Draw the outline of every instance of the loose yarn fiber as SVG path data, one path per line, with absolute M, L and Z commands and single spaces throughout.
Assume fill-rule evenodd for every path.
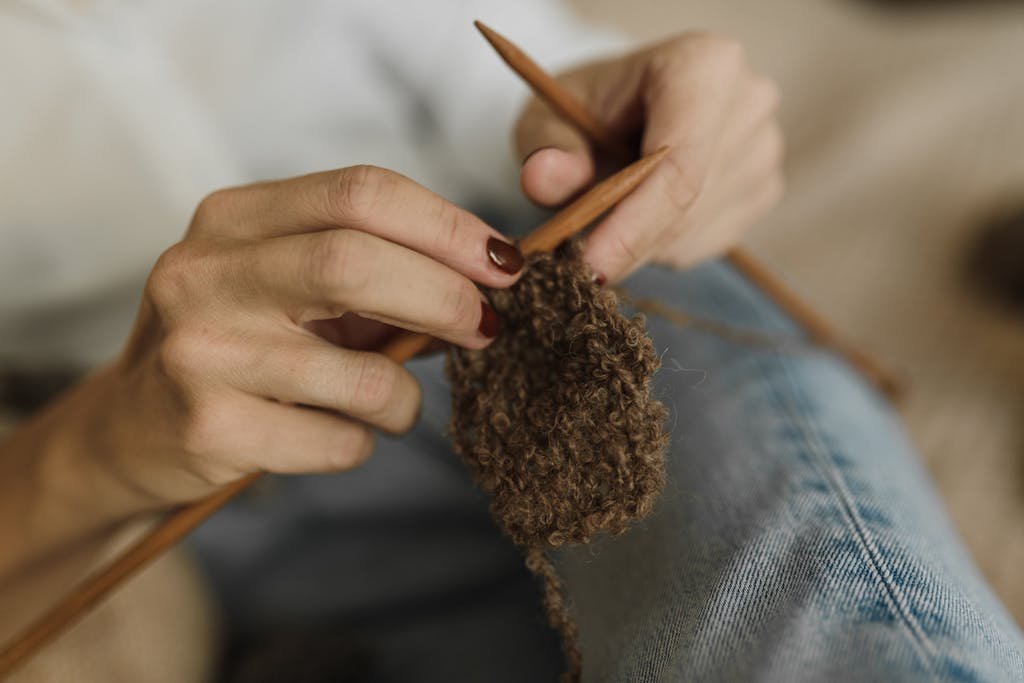
M 550 622 L 562 633 L 570 669 L 563 680 L 578 680 L 581 663 L 574 624 L 564 605 L 559 580 L 546 551 L 565 545 L 587 543 L 598 533 L 617 534 L 650 512 L 663 486 L 666 409 L 651 394 L 651 378 L 660 364 L 641 317 L 628 318 L 619 311 L 617 295 L 594 284 L 574 242 L 554 253 L 530 256 L 523 276 L 512 288 L 488 292 L 502 322 L 502 332 L 494 343 L 482 351 L 453 350 L 447 362 L 454 400 L 450 429 L 455 453 L 467 463 L 478 485 L 490 497 L 492 514 L 505 533 L 526 551 L 527 567 L 541 579 Z

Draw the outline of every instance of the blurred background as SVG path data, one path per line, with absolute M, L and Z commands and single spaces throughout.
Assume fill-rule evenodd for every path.
M 1024 342 L 1024 308 L 1014 308 L 1007 286 L 1015 281 L 1018 304 L 1024 292 L 1024 3 L 975 0 L 773 0 L 769 2 L 669 0 L 572 0 L 581 15 L 648 41 L 686 27 L 701 27 L 735 35 L 745 43 L 754 66 L 778 79 L 783 91 L 782 121 L 788 140 L 787 198 L 751 237 L 753 248 L 848 336 L 870 350 L 905 378 L 909 391 L 899 407 L 956 523 L 982 570 L 1019 622 L 1024 623 Z M 991 289 L 984 286 L 993 276 L 1000 281 Z

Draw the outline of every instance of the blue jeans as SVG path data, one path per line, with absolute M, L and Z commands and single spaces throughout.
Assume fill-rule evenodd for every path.
M 752 333 L 754 339 L 648 315 L 649 330 L 663 361 L 655 389 L 671 410 L 667 487 L 653 515 L 621 536 L 558 552 L 557 561 L 580 632 L 586 681 L 1023 681 L 1024 645 L 1020 631 L 984 582 L 956 536 L 926 475 L 889 407 L 832 354 L 801 342 L 799 331 L 761 295 L 725 265 L 713 264 L 682 274 L 648 267 L 626 285 L 636 298 L 654 298 L 688 314 Z M 545 627 L 536 587 L 516 551 L 496 530 L 480 497 L 443 439 L 450 401 L 439 358 L 409 364 L 424 388 L 424 411 L 418 427 L 403 439 L 382 439 L 374 459 L 358 472 L 329 476 L 279 478 L 228 507 L 192 538 L 235 634 L 253 633 L 275 625 L 344 625 L 374 656 L 373 681 L 551 681 L 562 668 L 557 638 Z

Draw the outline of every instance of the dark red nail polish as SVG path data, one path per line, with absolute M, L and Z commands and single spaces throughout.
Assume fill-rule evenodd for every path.
M 604 275 L 598 274 L 593 275 L 593 282 L 597 284 L 599 287 L 603 287 L 607 281 Z
M 492 237 L 487 240 L 487 255 L 491 262 L 499 269 L 505 273 L 512 275 L 516 274 L 522 269 L 524 262 L 524 258 L 522 254 L 514 245 L 496 238 Z
M 481 301 L 481 307 L 482 309 L 481 318 L 478 329 L 483 336 L 490 339 L 494 338 L 498 335 L 500 328 L 500 321 L 496 311 L 490 304 L 485 301 Z

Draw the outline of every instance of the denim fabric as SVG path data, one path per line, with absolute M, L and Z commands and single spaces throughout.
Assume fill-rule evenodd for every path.
M 630 278 L 629 292 L 754 335 L 714 332 L 648 315 L 649 329 L 663 360 L 656 389 L 670 407 L 672 432 L 666 490 L 652 516 L 624 535 L 557 553 L 583 643 L 585 681 L 1023 681 L 1024 643 L 1019 630 L 973 567 L 890 408 L 833 355 L 801 342 L 799 331 L 754 289 L 724 265 L 712 264 L 684 274 L 649 268 Z M 281 478 L 230 506 L 198 531 L 193 540 L 235 632 L 246 633 L 277 624 L 343 624 L 359 635 L 376 658 L 375 678 L 382 681 L 552 681 L 561 667 L 557 641 L 544 626 L 538 594 L 517 553 L 496 531 L 478 494 L 442 439 L 450 402 L 438 358 L 410 364 L 424 388 L 424 411 L 418 427 L 403 439 L 382 439 L 375 457 L 360 471 L 340 475 Z
M 581 629 L 588 681 L 693 680 L 828 681 L 1024 681 L 1021 634 L 979 576 L 954 533 L 928 479 L 887 405 L 831 354 L 813 349 L 729 343 L 720 336 L 651 317 L 648 326 L 664 361 L 656 389 L 673 408 L 669 484 L 654 515 L 631 534 L 562 553 L 562 565 Z M 692 314 L 785 337 L 793 327 L 758 293 L 723 268 L 680 275 L 649 269 L 630 282 L 631 291 L 673 302 Z

